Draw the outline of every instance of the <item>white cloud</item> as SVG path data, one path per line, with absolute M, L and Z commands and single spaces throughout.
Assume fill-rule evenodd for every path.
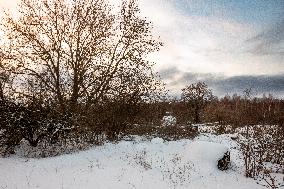
M 157 62 L 156 69 L 159 70 L 166 67 L 170 67 L 174 66 L 183 71 L 199 73 L 211 73 L 222 74 L 227 76 L 246 75 L 273 74 L 279 74 L 284 72 L 282 61 L 270 55 L 259 55 L 248 53 L 246 48 L 245 41 L 250 38 L 256 35 L 260 32 L 260 28 L 235 21 L 228 18 L 197 16 L 186 15 L 177 9 L 171 2 L 164 0 L 140 0 L 140 6 L 143 14 L 153 22 L 155 27 L 155 33 L 161 37 L 165 44 L 160 52 L 152 54 L 150 59 Z

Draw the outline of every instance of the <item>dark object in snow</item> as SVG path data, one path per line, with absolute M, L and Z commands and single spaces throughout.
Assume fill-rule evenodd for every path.
M 193 131 L 198 132 L 198 126 L 192 126 Z
M 223 171 L 228 169 L 230 164 L 230 152 L 228 151 L 224 154 L 223 159 L 222 157 L 219 161 L 218 159 L 218 169 Z

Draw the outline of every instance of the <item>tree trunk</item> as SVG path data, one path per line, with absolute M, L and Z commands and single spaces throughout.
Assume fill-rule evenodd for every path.
M 199 113 L 199 108 L 197 107 L 195 107 L 194 114 L 194 121 L 195 123 L 199 123 L 200 122 Z
M 75 70 L 74 77 L 72 91 L 72 95 L 70 101 L 70 105 L 71 111 L 76 111 L 77 107 L 78 100 L 79 96 L 79 80 L 77 72 Z
M 0 100 L 4 101 L 4 94 L 3 90 L 1 86 L 1 83 L 0 86 Z

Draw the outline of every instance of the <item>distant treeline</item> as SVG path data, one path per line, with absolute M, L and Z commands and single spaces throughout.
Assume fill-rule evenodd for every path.
M 222 125 L 226 125 L 228 124 L 238 126 L 250 125 L 263 124 L 278 124 L 283 125 L 284 117 L 284 100 L 275 98 L 272 95 L 260 97 L 248 98 L 236 94 L 232 96 L 227 96 L 220 98 L 215 98 L 211 101 L 202 109 L 198 113 L 201 119 L 197 122 L 195 120 L 195 113 L 196 113 L 194 108 L 189 107 L 187 103 L 181 100 L 175 100 L 168 103 L 163 102 L 157 103 L 155 106 L 157 110 L 160 105 L 160 110 L 162 115 L 165 111 L 171 111 L 177 118 L 178 123 L 183 124 L 190 123 L 209 123 L 216 122 Z

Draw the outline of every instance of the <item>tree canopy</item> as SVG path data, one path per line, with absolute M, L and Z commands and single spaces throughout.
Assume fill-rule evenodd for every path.
M 16 93 L 23 93 L 28 98 L 43 92 L 44 94 L 55 99 L 63 110 L 68 107 L 72 109 L 77 106 L 78 102 L 84 103 L 88 106 L 102 101 L 106 99 L 112 99 L 117 97 L 130 98 L 148 96 L 159 87 L 160 83 L 152 72 L 152 63 L 146 60 L 148 54 L 158 50 L 162 44 L 159 39 L 152 35 L 152 24 L 145 19 L 140 17 L 138 5 L 135 0 L 123 0 L 119 12 L 115 12 L 110 4 L 103 0 L 84 0 L 80 1 L 74 0 L 22 0 L 19 7 L 20 18 L 15 18 L 7 13 L 3 20 L 2 27 L 6 38 L 3 49 L 9 49 L 9 53 L 3 52 L 10 55 L 3 61 L 8 65 L 17 68 L 13 73 L 25 78 L 24 82 L 34 89 L 29 91 L 27 87 L 22 88 Z

